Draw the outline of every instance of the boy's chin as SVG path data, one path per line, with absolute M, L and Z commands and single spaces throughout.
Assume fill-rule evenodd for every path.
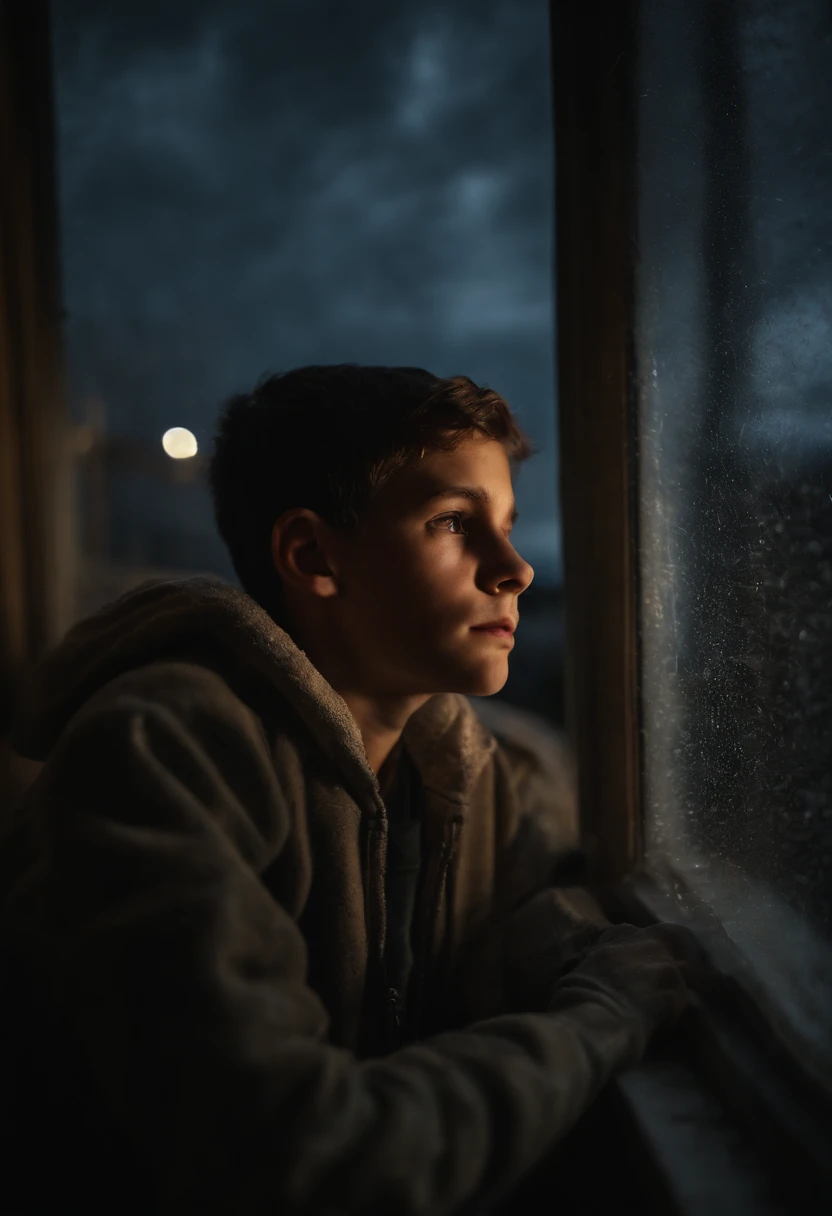
M 430 673 L 419 688 L 419 694 L 435 695 L 453 693 L 469 696 L 486 697 L 500 692 L 507 682 L 509 671 L 507 655 L 487 663 L 456 661 L 446 654 L 437 658 L 430 666 Z M 418 695 L 414 687 L 413 694 Z
M 488 697 L 499 692 L 504 688 L 508 678 L 508 664 L 503 664 L 501 668 L 496 668 L 486 671 L 468 672 L 460 682 L 461 686 L 452 690 L 470 696 Z

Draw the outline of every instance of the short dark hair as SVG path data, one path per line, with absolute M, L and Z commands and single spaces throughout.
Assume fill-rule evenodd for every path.
M 452 450 L 466 437 L 478 432 L 503 443 L 513 464 L 526 459 L 534 450 L 501 395 L 462 376 L 442 379 L 420 368 L 343 365 L 312 365 L 263 378 L 251 393 L 235 395 L 226 402 L 220 417 L 209 474 L 217 525 L 243 588 L 275 617 L 281 613 L 281 588 L 271 555 L 271 534 L 275 520 L 287 509 L 304 506 L 318 513 L 333 527 L 358 531 L 369 504 L 392 473 L 431 450 Z

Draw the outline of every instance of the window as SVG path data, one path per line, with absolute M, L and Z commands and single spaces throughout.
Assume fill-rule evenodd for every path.
M 663 911 L 696 927 L 806 1071 L 832 1086 L 832 770 L 832 327 L 829 130 L 832 126 L 832 12 L 822 0 L 781 5 L 765 0 L 643 0 L 624 5 L 597 36 L 575 16 L 554 74 L 558 99 L 561 398 L 566 516 L 567 633 L 573 652 L 573 700 L 587 841 L 599 877 L 648 874 Z
M 639 513 L 646 852 L 647 867 L 711 908 L 781 1017 L 812 1046 L 813 1063 L 832 1079 L 832 603 L 832 247 L 828 214 L 832 175 L 828 136 L 832 120 L 832 12 L 818 0 L 783 6 L 755 0 L 738 5 L 645 3 L 639 63 L 638 257 L 636 283 L 639 457 Z

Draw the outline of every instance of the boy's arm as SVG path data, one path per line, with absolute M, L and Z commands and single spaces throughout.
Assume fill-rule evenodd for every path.
M 514 831 L 498 866 L 497 922 L 502 924 L 506 995 L 505 1009 L 534 1010 L 546 1008 L 555 985 L 595 943 L 610 923 L 592 894 L 582 884 L 586 862 L 579 846 L 576 795 L 571 770 L 553 780 L 552 763 L 570 764 L 565 753 L 545 763 L 538 757 L 503 744 L 498 749 L 497 762 L 510 775 L 502 779 L 512 786 L 517 815 Z
M 158 1182 L 162 1216 L 264 1213 L 451 1213 L 467 1201 L 505 1191 L 573 1124 L 615 1068 L 639 1058 L 649 1034 L 670 1010 L 653 982 L 644 1000 L 644 959 L 636 951 L 616 986 L 596 977 L 566 987 L 552 1012 L 503 1017 L 407 1047 L 383 1059 L 362 1062 L 327 1042 L 327 1012 L 306 984 L 306 946 L 296 924 L 265 890 L 258 874 L 287 840 L 288 815 L 258 721 L 215 676 L 193 669 L 192 712 L 183 716 L 127 679 L 76 716 L 32 791 L 26 816 L 34 816 L 39 847 L 27 871 L 6 890 L 5 924 L 32 972 L 73 1026 L 92 1069 L 104 1106 Z M 665 984 L 677 981 L 668 955 L 658 950 Z
M 480 1017 L 512 1011 L 532 1011 L 546 1009 L 554 986 L 594 944 L 610 924 L 593 895 L 582 884 L 586 862 L 580 850 L 575 774 L 572 759 L 562 735 L 537 718 L 503 703 L 476 702 L 477 715 L 497 739 L 491 778 L 499 828 L 493 908 L 486 922 L 458 956 L 450 982 L 448 1014 L 451 1024 L 463 1024 Z

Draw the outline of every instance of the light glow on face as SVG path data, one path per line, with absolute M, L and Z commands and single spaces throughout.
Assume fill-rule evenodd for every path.
M 504 618 L 517 621 L 519 597 L 532 581 L 534 571 L 512 546 L 510 536 L 516 512 L 509 459 L 501 443 L 477 436 L 462 441 L 454 450 L 429 453 L 419 464 L 399 471 L 385 486 L 365 520 L 361 537 L 340 539 L 339 563 L 345 572 L 341 594 L 333 601 L 341 656 L 353 664 L 352 681 L 390 696 L 460 692 L 467 695 L 491 695 L 505 685 L 513 638 L 476 631 L 478 626 Z
M 175 427 L 166 431 L 162 437 L 162 445 L 167 455 L 173 459 L 187 459 L 197 455 L 198 445 L 195 435 L 185 428 Z

